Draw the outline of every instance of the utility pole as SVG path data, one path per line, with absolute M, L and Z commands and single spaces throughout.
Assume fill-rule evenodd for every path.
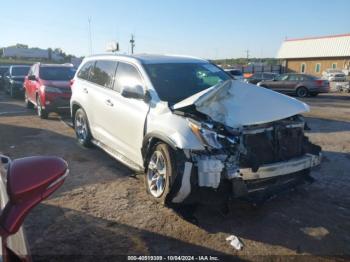
M 91 17 L 88 18 L 89 34 L 89 48 L 90 54 L 91 56 L 93 52 L 92 49 L 92 38 L 91 23 Z
M 131 54 L 134 54 L 135 43 L 134 36 L 132 33 L 130 42 L 131 46 Z
M 250 52 L 248 48 L 245 52 L 246 52 L 247 61 L 247 65 L 249 62 L 249 54 Z

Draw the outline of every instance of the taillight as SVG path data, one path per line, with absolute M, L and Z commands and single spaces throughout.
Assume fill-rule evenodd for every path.
M 73 85 L 75 80 L 73 79 L 71 80 L 70 81 L 70 87 L 72 88 Z
M 324 81 L 322 80 L 316 80 L 316 85 L 319 86 L 323 86 L 324 85 Z

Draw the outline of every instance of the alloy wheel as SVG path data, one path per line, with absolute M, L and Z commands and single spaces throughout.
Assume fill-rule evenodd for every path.
M 157 198 L 161 197 L 164 192 L 166 188 L 167 174 L 167 169 L 165 157 L 161 151 L 155 151 L 152 155 L 149 162 L 147 173 L 147 182 L 149 190 L 149 191 L 152 195 L 153 196 Z

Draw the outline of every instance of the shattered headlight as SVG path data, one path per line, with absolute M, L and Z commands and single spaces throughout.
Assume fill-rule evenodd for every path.
M 188 120 L 189 126 L 193 132 L 203 144 L 204 145 L 213 148 L 218 149 L 222 148 L 222 146 L 218 141 L 218 134 L 214 131 L 204 127 L 203 126 L 201 123 L 193 121 L 194 120 Z

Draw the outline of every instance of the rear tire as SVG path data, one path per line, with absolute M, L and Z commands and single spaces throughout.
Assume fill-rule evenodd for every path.
M 48 117 L 48 112 L 44 109 L 42 107 L 41 100 L 39 96 L 37 96 L 37 101 L 36 99 L 37 105 L 37 112 L 38 116 L 42 119 L 47 119 Z
M 307 88 L 303 87 L 299 87 L 296 91 L 296 95 L 301 98 L 307 97 L 308 96 L 308 92 Z
M 176 161 L 174 156 L 174 152 L 167 144 L 163 143 L 156 143 L 152 148 L 147 161 L 146 173 L 144 177 L 144 181 L 147 192 L 153 200 L 166 206 L 169 202 L 168 196 L 170 192 L 172 183 L 176 176 Z
M 77 139 L 79 144 L 85 147 L 90 147 L 91 145 L 92 136 L 90 130 L 87 116 L 85 112 L 82 108 L 79 108 L 76 112 L 74 118 L 74 127 L 76 134 Z

